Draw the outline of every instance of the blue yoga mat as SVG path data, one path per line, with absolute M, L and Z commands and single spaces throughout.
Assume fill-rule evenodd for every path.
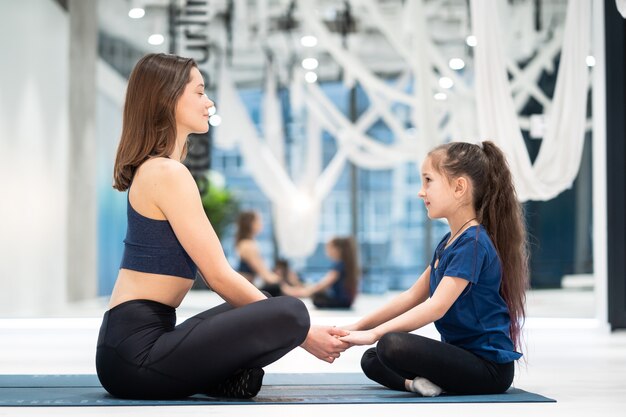
M 95 375 L 0 375 L 0 406 L 146 406 L 169 405 L 214 405 L 237 404 L 337 404 L 410 403 L 503 403 L 526 402 L 555 402 L 555 400 L 515 388 L 510 388 L 505 394 L 491 395 L 442 395 L 438 397 L 420 397 L 411 393 L 389 390 L 367 379 L 363 374 L 353 373 L 329 373 L 327 374 L 267 374 L 264 379 L 264 385 L 258 396 L 250 400 L 220 399 L 200 395 L 178 400 L 125 400 L 110 396 L 101 386 Z

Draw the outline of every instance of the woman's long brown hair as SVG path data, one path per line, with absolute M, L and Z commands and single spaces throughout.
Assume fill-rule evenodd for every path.
M 500 293 L 508 307 L 510 318 L 510 335 L 515 347 L 521 352 L 521 329 L 525 316 L 525 292 L 529 283 L 527 237 L 522 206 L 518 201 L 510 170 L 504 154 L 492 141 L 485 141 L 480 145 L 458 142 L 442 145 L 432 150 L 429 154 L 433 167 L 450 179 L 466 175 L 470 178 L 472 186 L 473 205 L 477 215 L 477 219 L 487 231 L 495 246 L 502 265 L 502 278 Z
M 241 241 L 245 239 L 253 239 L 253 228 L 254 222 L 259 214 L 254 211 L 244 211 L 239 214 L 237 221 L 237 228 L 235 236 L 235 243 L 236 245 Z
M 335 237 L 329 241 L 329 244 L 338 249 L 340 258 L 344 265 L 346 274 L 345 288 L 353 298 L 357 293 L 360 271 L 358 260 L 358 254 L 356 242 L 352 237 Z
M 164 54 L 149 54 L 140 59 L 134 68 L 129 78 L 123 114 L 123 123 L 121 137 L 117 152 L 113 174 L 114 180 L 113 187 L 122 192 L 129 188 L 137 168 L 150 157 L 161 157 L 170 155 L 176 147 L 176 127 L 175 112 L 176 104 L 190 79 L 190 70 L 197 66 L 193 59 Z M 181 158 L 185 157 L 186 145 Z

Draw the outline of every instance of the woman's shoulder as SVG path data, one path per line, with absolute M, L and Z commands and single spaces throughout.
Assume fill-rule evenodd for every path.
M 191 174 L 186 166 L 180 162 L 172 159 L 161 157 L 151 158 L 143 163 L 139 168 L 135 176 L 134 182 L 139 182 L 149 187 L 166 187 L 171 186 L 180 187 L 181 183 L 195 183 Z
M 236 245 L 237 248 L 240 252 L 253 250 L 256 251 L 258 247 L 256 243 L 257 242 L 252 239 L 250 239 L 246 238 L 239 241 Z
M 175 160 L 164 158 L 151 158 L 142 164 L 135 175 L 133 182 L 134 195 L 157 206 L 163 211 L 163 205 L 173 201 L 181 202 L 191 195 L 198 193 L 198 189 L 194 179 L 188 169 L 181 163 Z
M 172 175 L 190 175 L 190 173 L 186 166 L 180 162 L 176 160 L 164 157 L 154 157 L 156 158 L 151 158 L 144 162 L 139 168 L 139 172 L 147 176 L 154 177 L 163 176 L 168 177 Z

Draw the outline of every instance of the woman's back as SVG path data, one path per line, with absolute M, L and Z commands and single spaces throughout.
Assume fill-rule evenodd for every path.
M 170 223 L 158 205 L 156 196 L 158 188 L 162 187 L 159 178 L 168 165 L 180 163 L 166 158 L 154 158 L 148 160 L 138 168 L 128 192 L 127 204 L 128 226 L 124 255 L 110 304 L 111 308 L 125 301 L 136 299 L 149 299 L 175 307 L 179 305 L 193 283 L 196 271 L 196 266 L 179 241 Z

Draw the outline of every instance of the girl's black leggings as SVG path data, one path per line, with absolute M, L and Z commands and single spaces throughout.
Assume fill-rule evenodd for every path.
M 312 299 L 314 306 L 321 309 L 349 309 L 352 305 L 352 301 L 340 299 L 327 294 L 327 293 L 322 291 L 317 293 L 313 294 Z
M 391 389 L 405 391 L 405 379 L 411 380 L 418 376 L 428 379 L 448 393 L 461 394 L 489 394 L 502 393 L 510 387 L 514 376 L 514 362 L 496 363 L 453 345 L 410 333 L 390 333 L 383 336 L 379 341 L 376 348 L 370 348 L 364 354 L 361 361 L 362 370 L 371 379 Z
M 175 308 L 150 300 L 133 300 L 120 304 L 105 313 L 98 340 L 96 356 L 97 374 L 104 388 L 112 395 L 123 398 L 144 399 L 163 399 L 178 398 L 205 392 L 213 385 L 226 379 L 240 369 L 261 368 L 277 360 L 304 341 L 310 326 L 309 314 L 304 304 L 298 299 L 291 297 L 276 297 L 235 308 L 226 303 L 190 318 L 177 326 Z

